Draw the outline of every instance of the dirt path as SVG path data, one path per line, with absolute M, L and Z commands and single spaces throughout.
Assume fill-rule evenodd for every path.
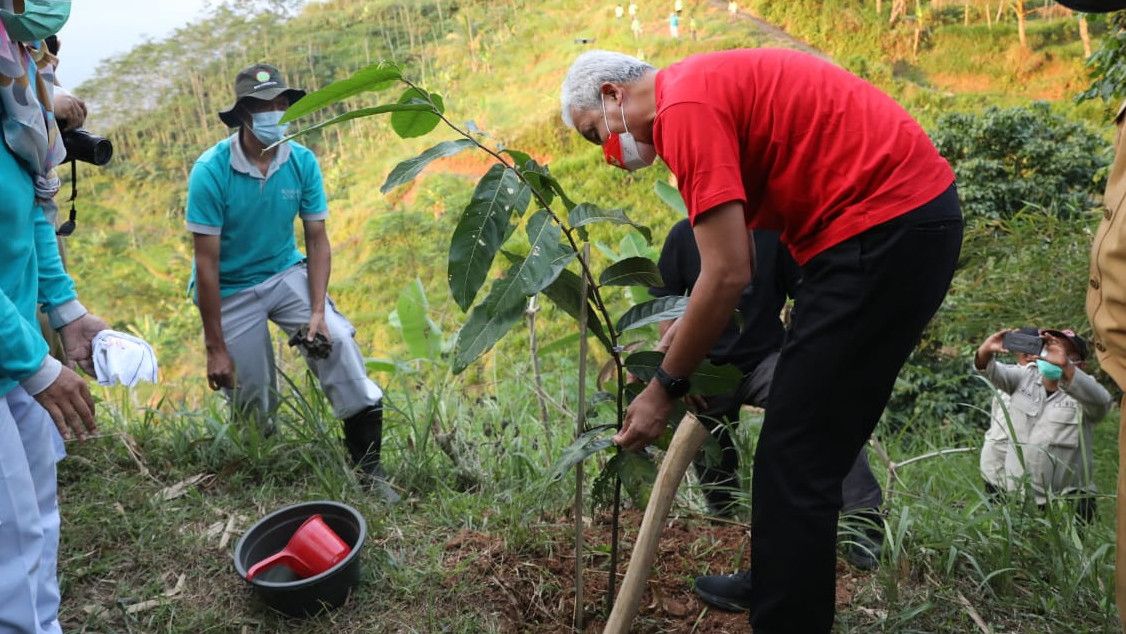
M 797 38 L 775 25 L 764 20 L 741 6 L 737 14 L 739 19 L 750 23 L 758 30 L 777 40 L 783 42 L 789 47 L 822 57 L 826 59 L 830 59 L 827 54 L 804 41 Z M 710 4 L 726 13 L 727 9 L 727 2 L 720 0 L 711 0 Z

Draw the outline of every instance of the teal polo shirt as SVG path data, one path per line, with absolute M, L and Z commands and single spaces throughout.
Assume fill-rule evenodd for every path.
M 33 179 L 25 164 L 12 153 L 5 142 L 0 139 L 0 227 L 4 232 L 0 245 L 0 398 L 20 384 L 33 395 L 49 386 L 58 376 L 61 365 L 48 355 L 48 346 L 41 332 L 37 315 L 40 305 L 48 313 L 52 327 L 57 328 L 85 314 L 85 309 L 77 302 L 74 284 L 62 265 L 53 224 L 48 220 L 36 200 Z
M 296 217 L 309 221 L 324 220 L 327 216 L 327 203 L 320 168 L 315 156 L 308 148 L 292 141 L 281 145 L 264 175 L 244 154 L 237 133 L 207 150 L 195 162 L 189 178 L 186 220 L 189 232 L 220 237 L 219 280 L 221 297 L 226 297 L 257 284 L 303 261 L 305 257 L 296 247 L 294 223 Z M 195 289 L 195 262 L 189 288 Z

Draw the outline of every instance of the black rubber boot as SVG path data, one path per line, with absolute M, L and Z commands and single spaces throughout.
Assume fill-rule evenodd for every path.
M 382 407 L 377 405 L 359 412 L 343 421 L 344 441 L 353 462 L 369 490 L 380 495 L 385 501 L 391 504 L 399 502 L 401 497 L 390 485 L 380 463 L 382 436 Z

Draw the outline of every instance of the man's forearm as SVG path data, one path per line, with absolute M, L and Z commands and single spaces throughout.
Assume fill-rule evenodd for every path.
M 985 350 L 983 347 L 980 347 L 975 354 L 974 360 L 975 368 L 980 371 L 985 370 L 990 360 L 992 360 L 994 355 L 992 351 Z
M 221 319 L 221 297 L 218 279 L 218 272 L 202 266 L 197 263 L 197 277 L 196 284 L 198 296 L 197 300 L 204 331 L 205 345 L 208 351 L 220 351 L 226 348 Z
M 688 376 L 696 369 L 718 339 L 729 322 L 743 290 L 752 280 L 754 261 L 754 244 L 746 230 L 742 202 L 731 202 L 712 208 L 697 219 L 692 231 L 700 253 L 701 271 L 694 285 L 687 309 L 677 325 L 677 333 L 661 365 L 665 372 L 673 376 Z
M 666 372 L 673 376 L 687 376 L 694 372 L 718 339 L 729 322 L 745 284 L 740 277 L 729 278 L 723 274 L 717 279 L 702 273 L 689 299 L 688 307 L 678 326 L 679 336 L 675 337 L 661 365 Z
M 331 249 L 326 236 L 320 236 L 307 240 L 306 248 L 308 253 L 308 282 L 312 313 L 323 313 L 325 309 L 327 288 L 331 272 Z

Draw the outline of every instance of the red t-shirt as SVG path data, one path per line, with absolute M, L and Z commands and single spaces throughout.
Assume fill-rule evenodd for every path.
M 653 131 L 655 148 L 677 178 L 692 222 L 711 208 L 732 201 L 743 201 L 748 227 L 778 230 L 799 265 L 822 251 L 868 229 L 910 211 L 937 197 L 954 182 L 954 173 L 917 122 L 889 96 L 845 70 L 812 55 L 785 49 L 731 50 L 693 56 L 657 72 L 655 83 L 656 115 Z

